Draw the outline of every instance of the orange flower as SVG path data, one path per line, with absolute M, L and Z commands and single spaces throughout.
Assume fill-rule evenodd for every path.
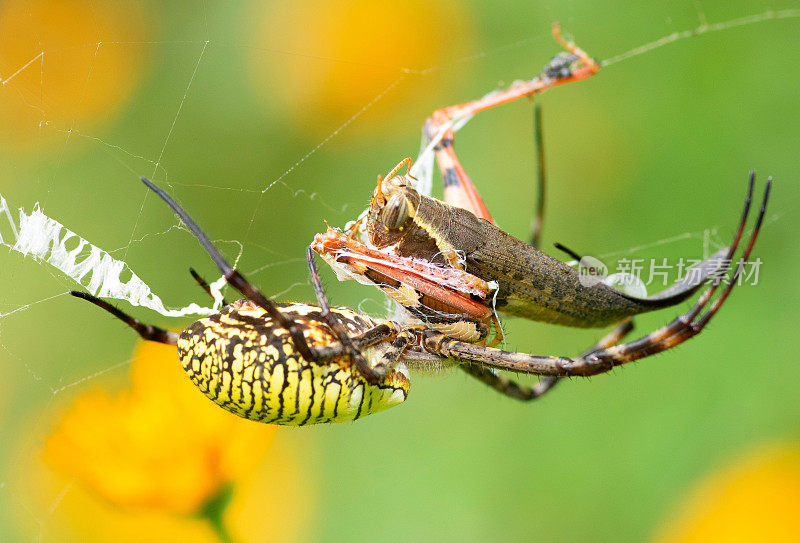
M 229 414 L 214 405 L 195 389 L 178 364 L 174 347 L 153 343 L 143 343 L 137 348 L 132 367 L 131 388 L 114 397 L 103 391 L 91 391 L 78 399 L 46 442 L 44 453 L 47 462 L 71 473 L 106 499 L 117 505 L 153 508 L 183 514 L 197 513 L 210 500 L 218 495 L 229 485 L 251 472 L 262 460 L 276 432 L 276 427 L 247 422 Z
M 661 531 L 655 541 L 659 543 L 722 542 L 744 542 L 767 541 L 774 543 L 800 541 L 800 446 L 773 445 L 753 452 L 732 466 L 713 474 L 694 490 L 683 511 Z
M 43 134 L 60 143 L 71 128 L 83 128 L 87 121 L 105 121 L 128 100 L 142 75 L 145 48 L 122 44 L 145 40 L 147 29 L 153 25 L 143 19 L 143 13 L 136 3 L 109 3 L 84 0 L 10 0 L 0 4 L 0 86 L 0 140 L 5 145 L 21 146 L 41 143 Z

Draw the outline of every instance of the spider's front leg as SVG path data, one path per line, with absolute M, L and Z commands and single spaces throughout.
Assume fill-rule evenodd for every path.
M 307 362 L 315 362 L 320 357 L 308 343 L 305 338 L 302 326 L 280 311 L 277 305 L 252 284 L 237 270 L 230 265 L 185 210 L 167 194 L 148 179 L 141 178 L 142 182 L 172 208 L 190 230 L 215 263 L 230 285 L 236 289 L 247 298 L 266 311 L 270 317 L 289 333 L 297 350 Z M 331 315 L 329 306 L 319 283 L 319 278 L 309 253 L 309 263 L 312 273 L 312 278 L 322 310 L 323 318 L 336 334 L 342 345 L 354 361 L 358 369 L 370 384 L 375 384 L 379 378 L 371 369 L 369 365 L 346 333 L 336 317 Z M 204 281 L 193 274 L 202 287 Z
M 322 317 L 334 333 L 342 346 L 352 359 L 359 373 L 371 384 L 378 384 L 397 363 L 410 342 L 410 337 L 405 333 L 398 334 L 390 349 L 384 355 L 380 364 L 375 367 L 371 366 L 356 346 L 336 314 L 332 313 L 314 260 L 314 248 L 310 245 L 307 249 L 307 261 L 310 273 L 311 279 L 320 308 Z
M 559 25 L 554 22 L 553 35 L 557 42 L 563 46 L 566 51 L 555 56 L 547 66 L 534 78 L 516 83 L 506 90 L 494 92 L 476 100 L 435 110 L 425 124 L 424 132 L 429 141 L 442 137 L 435 148 L 436 159 L 443 179 L 444 191 L 444 199 L 447 203 L 470 210 L 477 216 L 493 222 L 491 215 L 477 190 L 462 166 L 453 148 L 454 134 L 453 125 L 460 120 L 474 115 L 479 112 L 525 97 L 540 93 L 554 86 L 587 78 L 599 71 L 600 65 L 581 49 L 571 42 L 567 42 L 562 38 Z
M 306 361 L 312 362 L 316 357 L 307 343 L 300 327 L 278 310 L 277 306 L 255 287 L 227 262 L 205 234 L 183 208 L 161 189 L 148 179 L 142 177 L 141 181 L 150 189 L 154 191 L 164 202 L 168 204 L 190 230 L 215 263 L 230 285 L 263 309 L 278 323 L 288 331 L 294 342 L 297 349 Z
M 461 364 L 459 368 L 501 393 L 514 398 L 525 401 L 535 400 L 551 390 L 563 378 L 556 376 L 546 376 L 533 386 L 527 386 L 496 372 L 492 369 L 479 364 Z M 633 328 L 633 320 L 629 319 L 623 322 L 582 355 L 583 358 L 596 352 L 617 345 Z
M 658 330 L 634 341 L 596 351 L 574 359 L 563 357 L 533 355 L 506 351 L 455 341 L 440 334 L 429 333 L 423 343 L 424 348 L 429 352 L 495 368 L 525 373 L 561 377 L 594 375 L 608 371 L 614 367 L 668 350 L 699 334 L 718 311 L 742 277 L 744 266 L 749 258 L 762 225 L 771 186 L 771 178 L 767 180 L 760 211 L 750 238 L 727 285 L 711 304 L 712 299 L 729 268 L 734 254 L 741 240 L 751 205 L 755 173 L 751 173 L 744 210 L 734 240 L 724 260 L 724 264 L 712 284 L 703 292 L 698 301 L 689 311 Z

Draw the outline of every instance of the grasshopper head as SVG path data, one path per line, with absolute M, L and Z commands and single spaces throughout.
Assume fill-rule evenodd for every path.
M 385 247 L 393 244 L 400 240 L 406 230 L 413 222 L 420 200 L 420 195 L 412 186 L 411 178 L 407 175 L 390 175 L 385 178 L 379 176 L 377 186 L 373 194 L 367 218 L 367 231 L 371 242 L 377 247 Z

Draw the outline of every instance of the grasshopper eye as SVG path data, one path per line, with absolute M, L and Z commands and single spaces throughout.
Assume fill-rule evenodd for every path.
M 384 223 L 387 228 L 392 229 L 399 229 L 405 223 L 409 216 L 410 203 L 404 195 L 400 194 L 394 194 L 389 200 L 386 205 Z

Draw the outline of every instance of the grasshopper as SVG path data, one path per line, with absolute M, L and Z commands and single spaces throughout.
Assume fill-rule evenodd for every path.
M 695 268 L 694 272 L 664 291 L 649 297 L 632 296 L 599 281 L 588 281 L 575 269 L 500 229 L 491 222 L 468 210 L 420 194 L 414 189 L 408 176 L 396 175 L 382 180 L 374 192 L 366 222 L 366 230 L 370 243 L 378 249 L 390 248 L 399 256 L 425 260 L 465 271 L 486 282 L 497 282 L 496 296 L 484 298 L 484 304 L 492 306 L 501 312 L 533 320 L 575 327 L 604 327 L 641 313 L 672 306 L 686 299 L 718 268 L 727 248 L 718 252 Z
M 588 281 L 573 268 L 498 228 L 479 194 L 461 165 L 453 149 L 454 134 L 450 126 L 456 120 L 525 96 L 531 96 L 556 85 L 588 78 L 599 70 L 600 65 L 573 43 L 564 41 L 557 24 L 552 30 L 556 39 L 567 51 L 558 55 L 534 78 L 476 100 L 436 110 L 425 123 L 425 132 L 430 140 L 441 130 L 444 134 L 435 149 L 436 157 L 444 182 L 444 202 L 415 191 L 410 174 L 398 175 L 403 166 L 411 166 L 411 159 L 402 160 L 386 177 L 379 177 L 365 219 L 355 222 L 345 234 L 331 230 L 316 239 L 312 247 L 332 264 L 352 266 L 348 272 L 380 287 L 416 317 L 436 326 L 459 325 L 458 336 L 466 341 L 484 340 L 489 321 L 496 319 L 493 310 L 533 320 L 575 327 L 600 327 L 619 322 L 638 314 L 675 305 L 689 297 L 718 268 L 724 249 L 699 265 L 682 281 L 654 296 L 637 297 L 596 281 Z M 425 265 L 461 270 L 466 273 L 451 283 L 431 282 L 414 271 Z M 354 242 L 362 223 L 368 246 Z M 464 283 L 482 283 L 478 291 L 464 290 Z M 540 188 L 544 185 L 543 166 L 540 172 Z M 491 295 L 489 285 L 496 287 Z
M 486 338 L 491 320 L 496 322 L 493 310 L 533 320 L 575 327 L 602 327 L 623 321 L 635 315 L 675 305 L 687 299 L 720 267 L 728 248 L 722 249 L 695 267 L 692 272 L 666 290 L 649 297 L 637 297 L 581 275 L 579 271 L 509 234 L 471 211 L 422 195 L 413 188 L 408 175 L 393 175 L 382 179 L 375 190 L 366 220 L 366 230 L 371 247 L 356 240 L 351 234 L 331 229 L 316 237 L 312 247 L 332 264 L 381 288 L 415 317 L 436 329 L 465 341 L 476 342 Z
M 712 304 L 711 299 L 729 268 L 743 234 L 752 199 L 755 175 L 751 172 L 744 209 L 732 245 L 695 267 L 695 272 L 659 294 L 649 297 L 630 296 L 598 282 L 592 286 L 582 284 L 575 270 L 503 232 L 486 220 L 477 218 L 469 211 L 422 196 L 408 187 L 406 176 L 386 176 L 401 187 L 402 203 L 395 207 L 383 204 L 376 215 L 386 219 L 382 224 L 395 225 L 384 232 L 395 232 L 394 243 L 381 249 L 372 248 L 333 228 L 317 236 L 311 247 L 338 270 L 365 283 L 381 287 L 421 322 L 405 324 L 416 328 L 421 350 L 442 357 L 460 360 L 459 368 L 506 395 L 523 400 L 533 400 L 550 390 L 562 377 L 597 374 L 626 363 L 667 350 L 699 334 L 718 311 L 740 278 L 762 224 L 771 185 L 771 178 L 767 180 L 763 199 L 754 230 L 727 286 Z M 521 306 L 525 296 L 550 301 L 545 308 L 524 309 L 523 315 L 548 320 L 583 327 L 620 323 L 601 343 L 610 347 L 590 351 L 578 358 L 546 357 L 510 352 L 474 344 L 485 340 L 492 304 L 508 313 Z M 718 274 L 691 310 L 673 319 L 669 324 L 634 341 L 616 345 L 632 330 L 632 315 L 676 304 L 688 297 L 714 273 Z M 446 219 L 472 216 L 462 237 L 453 236 L 460 228 L 435 230 L 423 220 L 415 220 L 424 205 L 436 205 Z M 496 373 L 495 368 L 546 376 L 536 386 L 525 386 Z M 504 259 L 505 267 L 499 269 L 483 266 L 486 255 Z M 520 268 L 515 261 L 535 263 L 535 278 L 530 280 L 530 270 Z M 505 306 L 496 301 L 505 288 L 508 292 Z M 455 257 L 464 254 L 451 267 L 448 257 Z M 504 250 L 521 252 L 510 257 L 502 254 Z M 407 254 L 418 255 L 424 252 L 428 257 L 416 258 Z M 539 292 L 536 281 L 541 281 L 544 286 Z M 388 188 L 381 182 L 380 195 Z M 602 292 L 599 298 L 592 298 L 595 292 Z
M 694 267 L 691 273 L 655 296 L 636 296 L 582 276 L 577 270 L 537 249 L 542 222 L 544 191 L 544 161 L 539 107 L 535 110 L 537 147 L 539 151 L 539 204 L 530 243 L 525 243 L 497 227 L 483 201 L 455 155 L 453 125 L 461 119 L 524 96 L 531 96 L 558 84 L 585 79 L 597 72 L 601 66 L 573 43 L 562 40 L 557 24 L 553 27 L 554 36 L 568 51 L 556 56 L 537 77 L 477 100 L 436 110 L 426 122 L 423 130 L 429 141 L 435 141 L 435 155 L 444 183 L 444 202 L 421 194 L 414 187 L 410 173 L 398 174 L 412 162 L 406 158 L 384 177 L 379 176 L 367 213 L 342 232 L 331 228 L 316 237 L 311 246 L 342 276 L 381 288 L 421 326 L 437 331 L 439 340 L 424 343 L 426 351 L 442 356 L 465 357 L 471 349 L 466 345 L 486 342 L 492 323 L 496 334 L 489 347 L 474 346 L 475 360 L 492 367 L 528 372 L 529 355 L 521 355 L 521 364 L 502 366 L 488 354 L 503 339 L 497 312 L 560 325 L 588 328 L 619 324 L 609 336 L 615 344 L 631 331 L 634 315 L 675 305 L 689 298 L 708 278 L 724 276 L 743 231 L 742 221 L 732 244 Z M 727 296 L 727 292 L 695 323 L 699 309 L 693 309 L 666 326 L 633 342 L 609 349 L 613 356 L 588 355 L 605 368 L 664 350 L 699 333 Z M 518 399 L 533 400 L 552 388 L 565 373 L 552 372 L 534 387 L 525 387 L 489 369 L 473 365 L 460 365 L 462 369 L 497 390 Z M 719 280 L 706 290 L 695 308 L 705 307 Z M 744 218 L 749 208 L 755 175 L 751 175 Z M 448 350 L 450 344 L 460 344 L 459 350 Z M 769 192 L 770 180 L 767 184 L 764 206 Z M 757 227 L 762 223 L 763 204 Z M 752 240 L 744 254 L 749 256 Z

